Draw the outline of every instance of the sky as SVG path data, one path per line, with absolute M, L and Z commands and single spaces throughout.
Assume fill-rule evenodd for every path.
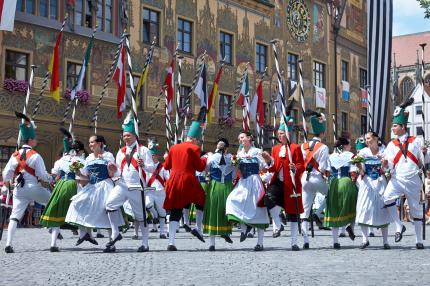
M 393 0 L 393 36 L 395 36 L 414 33 L 426 31 L 430 31 L 430 19 L 424 19 L 424 9 L 420 7 L 419 2 L 415 0 Z

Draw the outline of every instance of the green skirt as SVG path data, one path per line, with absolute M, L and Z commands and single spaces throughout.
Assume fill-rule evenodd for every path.
M 227 235 L 231 234 L 232 230 L 232 226 L 227 217 L 226 212 L 226 201 L 228 196 L 234 187 L 232 182 L 222 183 L 217 181 L 211 180 L 207 186 L 205 202 L 203 221 L 203 233 L 211 235 Z
M 40 225 L 47 227 L 59 227 L 65 225 L 65 219 L 72 197 L 77 194 L 77 184 L 75 180 L 59 180 L 56 184 L 53 191 L 49 201 L 45 208 L 45 209 L 40 218 Z
M 228 214 L 227 217 L 228 217 L 228 221 L 230 221 L 234 223 L 243 224 L 245 224 L 258 229 L 265 229 L 269 227 L 269 224 L 253 224 L 245 222 L 234 215 L 230 214 Z
M 349 224 L 355 222 L 356 210 L 356 206 L 358 191 L 356 186 L 354 182 L 348 177 L 343 177 L 341 178 L 335 178 L 331 180 L 327 197 L 327 203 L 324 221 L 324 226 L 329 227 L 341 227 Z

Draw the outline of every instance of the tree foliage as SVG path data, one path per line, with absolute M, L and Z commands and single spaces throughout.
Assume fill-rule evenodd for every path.
M 420 4 L 420 5 L 424 10 L 425 8 L 425 15 L 424 17 L 428 19 L 430 18 L 430 0 L 417 0 Z

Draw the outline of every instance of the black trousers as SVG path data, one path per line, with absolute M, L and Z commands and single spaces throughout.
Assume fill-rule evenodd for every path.
M 276 206 L 278 206 L 284 208 L 284 189 L 283 182 L 276 178 L 274 182 L 268 186 L 268 187 L 265 194 L 264 201 L 265 206 L 270 210 L 271 209 Z M 287 221 L 293 222 L 297 222 L 300 215 L 296 214 L 290 214 L 286 213 L 286 217 Z
M 179 221 L 181 219 L 182 215 L 183 208 L 180 209 L 172 209 L 170 212 L 170 221 Z M 203 206 L 197 205 L 196 203 L 196 209 L 202 211 L 203 211 Z M 190 207 L 189 205 L 184 208 L 188 208 L 187 209 Z

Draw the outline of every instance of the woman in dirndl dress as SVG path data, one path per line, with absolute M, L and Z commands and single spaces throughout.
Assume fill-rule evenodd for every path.
M 363 249 L 369 246 L 369 228 L 378 228 L 381 230 L 383 241 L 383 249 L 390 249 L 390 245 L 388 243 L 388 225 L 392 221 L 387 208 L 384 208 L 383 195 L 387 182 L 385 178 L 382 174 L 381 165 L 381 160 L 384 149 L 383 145 L 379 141 L 379 136 L 374 132 L 369 132 L 365 134 L 366 147 L 360 150 L 358 156 L 364 158 L 364 164 L 361 163 L 362 173 L 357 182 L 359 190 L 356 209 L 357 210 L 356 221 L 360 226 L 363 240 L 360 248 Z
M 353 230 L 353 225 L 355 221 L 357 196 L 357 188 L 355 183 L 352 178 L 352 175 L 356 173 L 358 169 L 353 165 L 351 165 L 351 161 L 355 155 L 350 150 L 351 148 L 349 140 L 345 138 L 339 138 L 335 145 L 336 152 L 330 155 L 329 162 L 332 172 L 332 177 L 329 184 L 329 190 L 327 196 L 327 203 L 324 222 L 324 226 L 332 228 L 333 244 L 333 249 L 340 249 L 340 245 L 338 241 L 339 228 L 345 226 L 350 238 L 354 241 L 355 237 Z
M 77 194 L 77 183 L 75 179 L 76 174 L 70 166 L 73 165 L 79 166 L 84 164 L 85 156 L 84 144 L 79 141 L 74 141 L 69 148 L 69 142 L 65 142 L 65 154 L 58 160 L 54 164 L 52 171 L 53 175 L 57 176 L 57 180 L 50 199 L 41 216 L 40 223 L 43 226 L 51 229 L 51 243 L 50 252 L 58 252 L 57 240 L 60 233 L 60 227 L 66 226 L 65 219 L 72 197 Z
M 115 163 L 115 159 L 112 153 L 105 151 L 106 142 L 103 136 L 95 135 L 90 137 L 89 142 L 89 146 L 92 152 L 85 160 L 85 164 L 80 173 L 88 177 L 89 183 L 80 191 L 76 195 L 72 197 L 72 201 L 68 210 L 66 218 L 66 222 L 75 225 L 79 226 L 80 232 L 80 237 L 75 245 L 79 245 L 84 241 L 88 241 L 93 244 L 98 245 L 97 241 L 92 236 L 91 229 L 110 229 L 110 224 L 106 209 L 106 201 L 110 192 L 114 187 L 114 182 L 111 178 L 119 176 L 119 172 Z M 121 215 L 121 220 L 120 225 L 125 224 Z
M 226 152 L 229 144 L 227 139 L 223 138 L 218 140 L 216 152 L 210 155 L 207 162 L 207 170 L 210 176 L 210 180 L 206 188 L 206 193 L 203 220 L 203 233 L 210 235 L 210 242 L 209 251 L 215 251 L 215 235 L 220 235 L 228 243 L 232 243 L 230 236 L 232 232 L 232 226 L 226 214 L 226 204 L 227 198 L 233 189 L 233 178 L 235 178 L 235 167 L 231 164 L 232 155 Z
M 230 221 L 240 223 L 241 227 L 241 233 L 240 242 L 244 241 L 252 227 L 258 228 L 258 240 L 257 244 L 254 248 L 255 251 L 261 251 L 264 249 L 263 244 L 264 230 L 269 224 L 269 217 L 266 207 L 257 207 L 258 201 L 264 196 L 264 187 L 261 178 L 259 174 L 260 170 L 267 169 L 267 161 L 271 161 L 269 153 L 264 157 L 262 150 L 252 146 L 252 135 L 248 132 L 242 132 L 239 136 L 239 141 L 243 148 L 238 152 L 237 156 L 232 160 L 237 163 L 238 169 L 239 179 L 235 187 L 227 198 L 226 209 L 226 213 Z

